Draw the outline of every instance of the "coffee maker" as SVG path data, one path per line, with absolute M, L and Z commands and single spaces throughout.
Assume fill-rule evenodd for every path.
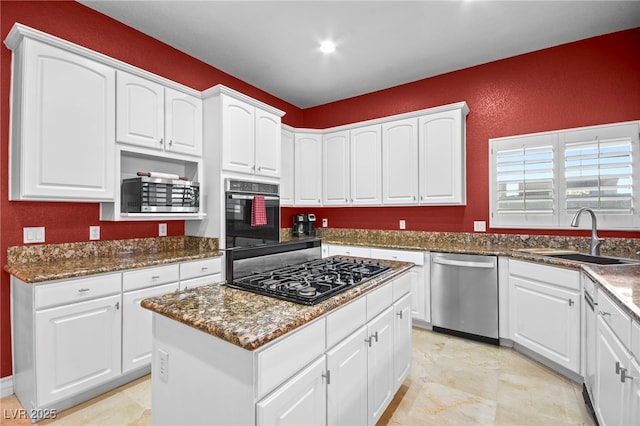
M 293 216 L 293 222 L 292 235 L 295 237 L 315 237 L 316 233 L 315 228 L 315 220 L 316 222 L 315 214 L 297 214 Z

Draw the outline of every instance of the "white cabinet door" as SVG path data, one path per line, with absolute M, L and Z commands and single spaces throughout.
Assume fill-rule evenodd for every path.
M 120 311 L 121 295 L 112 296 L 43 310 L 36 312 L 36 375 L 38 382 L 37 391 L 37 406 L 43 406 L 89 389 L 120 375 L 121 369 L 121 315 Z
M 113 201 L 115 184 L 115 70 L 111 68 L 60 49 L 25 38 L 20 47 L 21 51 L 14 59 L 12 133 L 10 199 L 68 201 Z
M 625 388 L 620 378 L 620 368 L 628 368 L 627 362 L 629 358 L 629 354 L 599 314 L 597 322 L 596 386 L 596 392 L 597 398 L 594 406 L 600 425 L 617 425 L 628 424 L 624 422 Z
M 122 301 L 123 307 L 122 319 L 123 323 L 122 332 L 122 372 L 125 373 L 151 364 L 152 354 L 152 311 L 145 309 L 140 306 L 140 302 L 144 299 L 169 293 L 178 289 L 178 282 L 134 291 L 123 293 Z
M 384 123 L 382 127 L 382 147 L 383 151 L 382 162 L 382 175 L 383 179 L 382 196 L 383 204 L 417 204 L 418 200 L 418 121 L 414 118 Z
M 626 380 L 624 385 L 629 396 L 626 398 L 627 406 L 625 413 L 627 416 L 626 424 L 633 425 L 640 425 L 640 365 L 634 359 L 630 359 L 627 374 L 633 378 Z
M 394 389 L 394 394 L 402 384 L 408 375 L 411 364 L 412 336 L 412 323 L 411 300 L 411 295 L 407 294 L 393 304 L 394 322 L 394 349 L 395 353 L 394 360 L 394 378 L 395 382 Z
M 509 279 L 510 292 L 509 301 L 510 317 L 509 321 L 514 342 L 521 344 L 562 366 L 578 374 L 580 370 L 580 354 L 579 350 L 580 334 L 580 304 L 581 298 L 579 292 L 550 285 L 534 277 L 524 277 L 511 275 Z M 554 267 L 549 267 L 552 272 Z
M 329 382 L 327 386 L 327 425 L 363 425 L 367 423 L 367 402 L 368 376 L 367 365 L 368 348 L 366 340 L 368 337 L 367 326 L 363 326 L 328 352 L 327 353 L 327 367 L 329 378 Z
M 323 205 L 346 205 L 350 204 L 350 144 L 349 140 L 350 136 L 349 131 L 341 131 L 323 135 L 322 145 L 322 174 L 323 180 L 322 191 L 323 195 L 322 199 Z
M 253 174 L 255 169 L 255 108 L 248 104 L 225 95 L 221 95 L 222 109 L 222 167 L 224 170 L 244 173 Z
M 257 425 L 288 425 L 292 426 L 307 425 L 326 425 L 326 408 L 325 367 L 325 355 L 323 355 L 271 394 L 256 404 Z
M 282 129 L 281 140 L 281 166 L 280 189 L 280 204 L 284 206 L 290 206 L 294 204 L 294 170 L 295 166 L 294 159 L 294 137 L 293 133 Z
M 279 178 L 281 174 L 281 120 L 277 115 L 255 108 L 255 173 L 258 175 Z
M 420 204 L 453 204 L 462 205 L 466 204 L 466 174 L 464 117 L 462 109 L 431 114 L 419 118 L 419 168 L 420 182 L 419 186 Z
M 162 85 L 122 71 L 117 71 L 117 118 L 116 125 L 118 142 L 127 143 L 160 150 L 164 149 L 164 118 L 165 112 L 164 89 Z
M 368 424 L 372 425 L 378 422 L 391 400 L 394 394 L 394 313 L 393 308 L 389 307 L 368 324 L 368 414 L 367 418 Z
M 381 204 L 382 198 L 381 155 L 382 157 L 381 138 L 381 125 L 372 125 L 351 130 L 350 145 L 350 162 L 351 168 L 350 173 L 351 199 L 353 205 L 372 205 Z
M 308 133 L 295 133 L 295 147 L 294 151 L 295 155 L 295 206 L 320 205 L 321 197 L 321 135 Z
M 166 150 L 178 153 L 197 156 L 202 156 L 202 100 L 194 96 L 189 95 L 170 88 L 165 88 L 165 107 L 164 116 L 166 133 Z

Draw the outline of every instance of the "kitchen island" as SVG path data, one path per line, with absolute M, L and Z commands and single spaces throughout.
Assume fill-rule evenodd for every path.
M 389 271 L 315 305 L 306 306 L 215 284 L 144 300 L 142 306 L 153 311 L 153 344 L 152 399 L 154 424 L 293 424 L 376 423 L 409 371 L 411 351 L 410 281 L 407 274 L 413 263 L 388 261 Z

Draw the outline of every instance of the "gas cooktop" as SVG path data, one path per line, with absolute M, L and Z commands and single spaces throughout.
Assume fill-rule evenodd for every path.
M 332 257 L 332 258 L 314 260 L 300 264 L 280 268 L 265 272 L 253 274 L 233 281 L 228 286 L 301 304 L 310 305 L 316 304 L 326 299 L 375 277 L 390 269 L 390 267 L 373 261 L 351 259 L 351 258 Z

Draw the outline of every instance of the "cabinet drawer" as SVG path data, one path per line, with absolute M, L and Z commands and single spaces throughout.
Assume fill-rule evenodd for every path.
M 327 349 L 332 347 L 356 329 L 366 322 L 367 318 L 367 310 L 366 297 L 360 297 L 360 298 L 329 314 L 326 319 L 327 327 Z
M 213 284 L 219 284 L 223 281 L 220 273 L 216 273 L 218 274 L 214 274 L 187 280 L 180 280 L 180 290 L 193 289 L 201 286 Z
M 334 245 L 329 245 L 329 255 L 331 256 L 340 255 L 349 256 L 371 258 L 371 249 L 367 247 L 354 246 Z
M 367 302 L 367 321 L 375 317 L 381 312 L 392 304 L 393 296 L 393 288 L 390 282 L 384 285 L 380 288 L 375 290 L 366 296 Z
M 611 328 L 612 330 L 629 351 L 631 348 L 631 318 L 602 290 L 598 292 L 598 303 L 597 312 Z
M 424 260 L 425 256 L 423 252 L 416 251 L 396 250 L 392 250 L 372 248 L 371 251 L 371 258 L 378 259 L 391 260 L 398 261 L 411 262 L 415 264 L 420 266 L 424 265 Z
M 208 275 L 221 273 L 222 267 L 222 258 L 209 258 L 207 259 L 199 260 L 181 263 L 180 266 L 180 281 Z
M 318 320 L 293 333 L 282 340 L 277 340 L 266 349 L 257 354 L 257 370 L 259 374 L 257 380 L 257 397 L 259 398 L 293 375 L 325 351 L 325 320 Z
M 120 293 L 121 289 L 121 274 L 118 273 L 103 275 L 97 275 L 90 277 L 66 280 L 51 284 L 39 285 L 35 287 L 35 308 L 39 309 L 52 306 L 74 303 L 114 294 Z
M 509 274 L 525 277 L 535 277 L 536 280 L 575 290 L 580 290 L 580 272 L 576 270 L 523 261 L 514 260 L 510 260 L 509 265 Z
M 416 276 L 409 273 L 405 273 L 405 274 L 395 279 L 392 284 L 393 288 L 393 301 L 397 300 L 405 294 L 410 292 L 412 287 L 412 281 Z
M 164 266 L 144 268 L 123 272 L 123 291 L 127 291 L 149 287 L 179 281 L 179 264 L 173 264 Z

